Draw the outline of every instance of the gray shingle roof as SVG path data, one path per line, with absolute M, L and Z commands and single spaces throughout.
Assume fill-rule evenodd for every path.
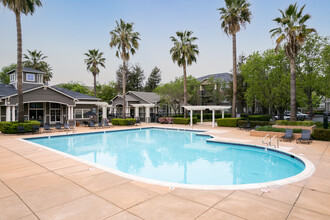
M 23 72 L 33 73 L 42 74 L 46 74 L 44 72 L 30 68 L 24 67 L 23 70 Z M 9 74 L 10 74 L 16 71 L 16 69 L 12 70 L 6 73 Z
M 17 94 L 17 91 L 13 85 L 9 84 L 4 84 L 0 83 L 0 97 L 4 97 L 13 95 Z M 37 87 L 39 87 L 42 85 L 24 85 L 23 83 L 23 92 Z
M 154 104 L 159 102 L 160 100 L 160 96 L 158 94 L 151 92 L 144 92 L 132 91 L 127 92 L 130 93 L 142 99 L 151 104 Z
M 226 82 L 232 81 L 232 74 L 228 72 L 224 72 L 226 73 L 221 73 L 211 74 L 197 78 L 197 81 L 198 79 L 201 83 L 204 80 L 209 78 L 213 76 L 215 80 L 218 79 L 220 79 Z
M 50 86 L 56 90 L 65 94 L 76 99 L 83 100 L 101 100 L 98 98 L 87 95 L 77 92 L 73 91 L 63 88 L 55 86 Z

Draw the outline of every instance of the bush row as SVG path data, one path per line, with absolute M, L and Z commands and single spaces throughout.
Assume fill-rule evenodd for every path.
M 330 141 L 330 129 L 314 129 L 312 136 L 313 138 L 317 140 Z
M 260 126 L 273 125 L 274 123 L 275 122 L 265 121 L 251 121 L 243 120 L 239 120 L 238 125 L 240 127 L 245 127 L 249 121 L 250 125 L 250 127 L 253 128 L 257 127 L 255 126 Z
M 136 122 L 136 120 L 132 118 L 121 119 L 119 118 L 114 118 L 116 119 L 112 119 L 111 122 L 114 125 L 118 125 L 122 126 L 127 125 L 134 125 Z
M 173 118 L 173 124 L 189 124 L 190 122 L 190 118 Z M 193 117 L 193 124 L 196 124 L 198 120 L 197 117 Z
M 314 122 L 312 121 L 295 121 L 281 120 L 277 120 L 276 123 L 276 125 L 282 125 L 297 126 L 310 126 L 314 125 Z
M 28 132 L 32 131 L 32 127 L 35 126 L 40 126 L 40 122 L 38 121 L 26 121 L 23 123 L 19 123 L 16 121 L 3 121 L 5 122 L 0 122 L 0 130 L 2 133 L 9 134 L 13 134 L 18 133 L 18 126 L 23 126 L 26 132 Z
M 270 121 L 271 117 L 270 115 L 249 115 L 247 118 L 248 120 L 253 121 Z
M 266 126 L 264 126 L 256 128 L 255 130 L 258 131 L 262 131 L 277 132 L 285 132 L 285 129 L 283 128 L 275 128 L 270 125 Z M 302 131 L 302 129 L 293 129 L 293 133 L 301 133 Z
M 227 127 L 237 127 L 238 125 L 238 121 L 244 119 L 242 118 L 219 118 L 221 119 L 217 119 L 217 124 L 218 126 Z

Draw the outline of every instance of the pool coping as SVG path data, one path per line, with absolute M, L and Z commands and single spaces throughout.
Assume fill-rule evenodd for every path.
M 18 140 L 34 145 L 58 154 L 62 155 L 66 158 L 70 158 L 80 162 L 105 171 L 128 179 L 145 183 L 150 184 L 169 187 L 171 189 L 177 188 L 188 189 L 215 190 L 245 190 L 252 189 L 273 188 L 277 188 L 284 185 L 290 184 L 301 181 L 308 178 L 312 176 L 315 171 L 315 165 L 307 159 L 296 154 L 279 149 L 269 148 L 266 149 L 284 154 L 288 156 L 293 156 L 305 165 L 305 169 L 297 175 L 293 176 L 287 178 L 274 181 L 259 183 L 248 184 L 226 185 L 207 185 L 189 184 L 185 184 L 170 182 L 149 179 L 125 173 L 121 171 L 88 161 L 52 148 L 28 141 L 30 139 L 35 139 L 46 138 L 50 136 L 53 137 L 80 135 L 100 133 L 106 133 L 123 131 L 136 130 L 152 129 L 152 128 L 184 131 L 205 132 L 209 132 L 209 130 L 204 130 L 200 129 L 196 130 L 192 129 L 186 129 L 169 127 L 165 127 L 149 126 L 151 127 L 135 128 L 129 128 L 121 130 L 98 131 L 92 132 L 51 135 L 40 137 L 22 138 L 18 138 Z M 198 133 L 195 135 L 206 136 L 212 137 L 205 141 L 209 142 L 218 143 L 233 144 L 241 146 L 251 147 L 258 148 L 266 148 L 262 146 L 242 143 L 229 142 L 216 140 L 216 138 L 212 134 Z

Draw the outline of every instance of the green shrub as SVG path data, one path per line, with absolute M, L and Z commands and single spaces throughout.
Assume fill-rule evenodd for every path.
M 136 120 L 132 118 L 123 119 L 117 118 L 113 119 L 112 118 L 111 123 L 114 125 L 124 126 L 129 125 L 134 125 L 136 122 Z
M 0 130 L 2 133 L 9 134 L 13 134 L 18 133 L 18 126 L 24 126 L 25 131 L 28 132 L 32 131 L 32 127 L 35 126 L 33 125 L 40 126 L 40 122 L 38 121 L 26 121 L 23 123 L 19 123 L 16 121 L 3 121 L 5 122 L 0 122 Z
M 282 125 L 297 126 L 310 126 L 314 125 L 314 122 L 312 121 L 295 121 L 281 120 L 277 120 L 276 123 L 276 125 Z
M 275 122 L 265 121 L 249 121 L 250 122 L 250 126 L 251 128 L 255 128 L 256 126 L 260 126 L 273 125 L 274 123 Z M 243 127 L 247 125 L 248 121 L 247 120 L 239 120 L 238 125 L 239 127 Z
M 330 141 L 330 129 L 314 129 L 312 136 L 313 138 L 317 140 Z
M 190 122 L 190 118 L 173 118 L 173 124 L 189 124 Z M 193 124 L 196 124 L 198 120 L 197 117 L 193 117 Z
M 271 117 L 272 116 L 266 115 L 249 115 L 247 118 L 248 120 L 253 121 L 270 121 Z
M 255 130 L 258 131 L 262 131 L 277 132 L 285 132 L 285 129 L 283 128 L 275 128 L 270 125 L 266 126 L 264 126 L 256 128 Z M 301 133 L 302 131 L 302 129 L 293 129 L 293 133 Z
M 227 127 L 237 127 L 238 125 L 238 121 L 243 119 L 241 118 L 219 118 L 221 119 L 217 119 L 217 124 L 218 126 Z

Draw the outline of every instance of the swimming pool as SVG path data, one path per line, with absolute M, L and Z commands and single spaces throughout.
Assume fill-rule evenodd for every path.
M 31 142 L 59 151 L 102 166 L 130 178 L 157 182 L 177 186 L 224 186 L 253 185 L 282 180 L 298 175 L 305 170 L 306 163 L 294 156 L 278 151 L 244 145 L 213 142 L 210 136 L 200 135 L 198 131 L 189 131 L 152 128 L 137 129 L 79 134 L 25 139 Z

